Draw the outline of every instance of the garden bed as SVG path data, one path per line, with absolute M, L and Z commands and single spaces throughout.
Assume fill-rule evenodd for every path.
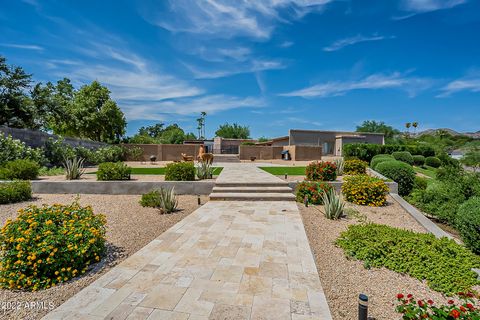
M 90 195 L 81 195 L 80 201 L 81 205 L 92 205 L 95 213 L 102 213 L 106 215 L 107 221 L 107 255 L 94 269 L 78 279 L 61 284 L 53 288 L 36 292 L 15 291 L 0 289 L 2 297 L 2 302 L 22 303 L 29 302 L 45 302 L 47 306 L 51 302 L 56 308 L 69 298 L 91 283 L 120 262 L 137 251 L 198 208 L 196 196 L 178 196 L 180 212 L 161 215 L 157 209 L 143 207 L 139 205 L 140 196 Z M 40 205 L 44 203 L 49 204 L 60 203 L 67 204 L 72 202 L 76 196 L 72 195 L 37 195 L 33 201 L 7 205 L 0 205 L 0 222 L 2 226 L 8 218 L 15 218 L 18 210 L 31 204 Z M 39 308 L 27 309 L 23 307 L 15 311 L 7 310 L 0 318 L 17 319 L 38 319 L 45 315 L 49 310 L 43 310 Z M 204 196 L 202 203 L 208 201 Z
M 348 207 L 358 210 L 357 214 L 336 221 L 326 219 L 320 210 L 324 210 L 322 206 L 313 206 L 305 207 L 299 203 L 299 208 L 321 280 L 333 318 L 337 320 L 358 319 L 358 293 L 366 293 L 369 297 L 369 315 L 377 319 L 396 319 L 400 318 L 394 307 L 397 293 L 412 293 L 418 299 L 426 298 L 431 299 L 438 303 L 446 303 L 447 299 L 441 294 L 430 289 L 426 284 L 411 277 L 391 271 L 385 268 L 365 270 L 362 261 L 350 260 L 346 258 L 343 250 L 333 243 L 349 225 L 356 224 L 366 221 L 419 232 L 426 232 L 401 206 L 388 195 L 388 205 L 383 207 L 366 207 L 348 204 Z

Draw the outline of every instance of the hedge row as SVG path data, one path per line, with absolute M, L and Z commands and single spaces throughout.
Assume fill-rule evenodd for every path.
M 345 157 L 355 157 L 365 161 L 370 162 L 372 158 L 376 155 L 381 154 L 392 154 L 393 152 L 406 151 L 410 152 L 413 155 L 422 155 L 426 157 L 433 156 L 435 155 L 435 151 L 432 146 L 420 145 L 395 145 L 391 144 L 383 145 L 374 144 L 356 143 L 351 144 L 346 144 L 343 148 L 343 153 Z

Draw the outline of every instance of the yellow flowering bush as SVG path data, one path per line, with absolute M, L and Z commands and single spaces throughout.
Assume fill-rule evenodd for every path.
M 0 286 L 13 289 L 37 290 L 51 287 L 85 273 L 88 266 L 100 260 L 105 251 L 105 245 L 106 219 L 104 215 L 94 213 L 90 206 L 82 207 L 76 201 L 68 205 L 55 204 L 50 206 L 45 205 L 41 207 L 32 206 L 19 210 L 19 216 L 14 220 L 7 220 L 0 233 L 0 243 L 3 254 L 0 258 Z
M 383 180 L 366 175 L 355 175 L 353 176 L 345 177 L 342 187 L 342 193 L 345 199 L 350 202 L 361 205 L 374 206 L 383 206 L 386 202 L 386 196 L 389 191 L 388 187 Z

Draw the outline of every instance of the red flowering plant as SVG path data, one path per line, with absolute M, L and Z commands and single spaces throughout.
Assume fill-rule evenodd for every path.
M 425 319 L 434 320 L 452 320 L 456 319 L 463 320 L 480 320 L 480 307 L 476 306 L 476 299 L 479 299 L 472 293 L 464 293 L 460 292 L 458 295 L 461 302 L 456 302 L 453 300 L 448 300 L 448 305 L 436 305 L 434 301 L 430 299 L 426 300 L 415 300 L 412 294 L 405 296 L 401 293 L 397 294 L 398 304 L 396 308 L 396 311 L 402 314 L 402 320 L 409 320 Z
M 303 181 L 297 185 L 296 190 L 296 202 L 304 202 L 306 197 L 308 204 L 323 204 L 322 194 L 332 188 L 331 186 L 326 183 L 321 182 Z
M 315 161 L 311 163 L 306 167 L 306 180 L 313 181 L 334 181 L 337 176 L 337 166 L 332 162 L 321 162 Z

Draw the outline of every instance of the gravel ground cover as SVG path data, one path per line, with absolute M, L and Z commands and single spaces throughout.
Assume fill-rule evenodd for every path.
M 439 293 L 429 289 L 427 285 L 416 279 L 389 270 L 385 268 L 377 269 L 365 269 L 361 261 L 350 260 L 345 257 L 343 250 L 333 244 L 341 232 L 347 229 L 348 225 L 361 223 L 367 221 L 420 232 L 426 232 L 424 228 L 420 225 L 389 196 L 387 206 L 375 208 L 349 204 L 348 207 L 355 209 L 359 212 L 337 221 L 328 220 L 323 216 L 323 206 L 310 206 L 306 208 L 302 204 L 298 204 L 305 228 L 315 259 L 318 271 L 334 320 L 341 320 L 358 319 L 358 293 L 366 293 L 369 297 L 369 316 L 379 319 L 391 320 L 400 318 L 399 314 L 395 312 L 396 293 L 411 293 L 418 299 L 432 299 L 437 303 L 447 303 L 447 299 Z
M 151 208 L 145 208 L 139 205 L 140 196 L 132 195 L 80 195 L 80 204 L 85 205 L 91 205 L 96 213 L 104 213 L 107 218 L 107 236 L 108 248 L 106 257 L 92 270 L 81 277 L 49 289 L 36 292 L 13 291 L 0 288 L 0 319 L 39 319 L 47 313 L 50 306 L 56 307 L 88 285 L 121 261 L 131 255 L 198 208 L 197 197 L 188 195 L 178 196 L 180 211 L 170 214 L 159 214 L 158 210 Z M 15 218 L 18 210 L 32 204 L 38 205 L 60 203 L 65 204 L 70 203 L 75 199 L 76 195 L 53 195 L 44 194 L 35 196 L 33 201 L 7 205 L 0 205 L 0 222 L 2 226 L 8 218 Z M 43 303 L 44 305 L 25 309 L 25 303 L 31 302 Z M 12 306 L 18 307 L 17 303 L 21 304 L 18 310 L 11 310 Z M 202 203 L 206 202 L 208 198 L 202 197 Z

